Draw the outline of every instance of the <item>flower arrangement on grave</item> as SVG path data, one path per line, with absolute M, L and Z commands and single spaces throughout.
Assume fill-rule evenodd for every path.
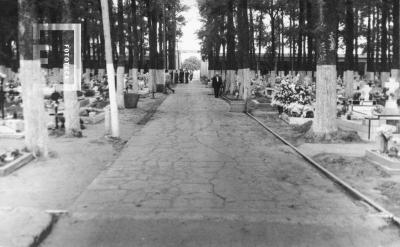
M 391 125 L 381 125 L 377 130 L 378 135 L 377 138 L 378 143 L 379 147 L 379 151 L 384 154 L 390 154 L 390 156 L 398 156 L 398 149 L 392 149 L 392 151 L 390 146 L 389 148 L 389 141 L 393 138 L 394 134 L 394 133 L 397 129 L 395 126 Z
M 379 105 L 385 105 L 386 98 L 387 98 L 381 87 L 373 86 L 373 87 L 370 93 L 370 100 L 374 101 Z
M 0 155 L 0 165 L 3 164 L 5 164 L 15 160 L 16 159 L 21 155 L 20 151 L 17 149 L 13 150 L 10 150 Z
M 272 101 L 272 105 L 282 109 L 282 111 L 293 117 L 300 117 L 313 116 L 313 112 L 312 103 L 315 97 L 312 85 L 306 85 L 298 80 L 296 77 L 293 79 L 287 77 L 282 79 L 279 85 L 277 85 L 277 90 Z

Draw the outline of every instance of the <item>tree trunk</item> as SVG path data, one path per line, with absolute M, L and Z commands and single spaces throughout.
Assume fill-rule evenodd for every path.
M 69 62 L 64 61 L 64 70 L 69 70 L 71 75 L 64 74 L 64 87 L 65 121 L 65 132 L 67 136 L 81 137 L 82 135 L 80 124 L 80 117 L 79 113 L 80 109 L 79 103 L 77 95 L 77 91 L 81 89 L 78 88 L 78 82 L 74 82 L 73 71 Z M 64 14 L 63 23 L 71 23 L 72 21 L 71 11 L 70 9 L 71 5 L 70 0 L 64 0 Z M 68 49 L 68 53 L 72 54 L 71 48 L 74 41 L 74 37 L 69 34 L 65 34 L 63 38 L 65 44 L 63 45 L 65 49 Z M 72 48 L 77 49 L 77 46 Z M 66 68 L 67 65 L 70 68 Z
M 368 9 L 367 14 L 368 12 L 368 16 L 367 23 L 368 21 L 367 28 L 367 73 L 367 78 L 368 80 L 372 80 L 374 79 L 374 75 L 373 70 L 374 72 L 373 63 L 374 65 L 373 52 L 373 44 L 371 26 L 371 15 L 373 15 L 370 1 L 368 4 Z
M 379 7 L 377 4 L 376 9 L 376 25 L 373 26 L 378 28 L 376 28 L 375 37 L 375 69 L 374 71 L 378 74 L 379 74 L 381 70 L 380 55 L 381 40 L 380 37 L 381 37 L 380 30 L 379 25 L 380 27 L 380 14 Z
M 122 0 L 118 0 L 118 34 L 119 48 L 117 74 L 117 102 L 118 108 L 123 109 L 124 107 L 124 93 L 125 87 L 124 83 L 125 65 L 125 46 L 124 27 L 123 6 L 123 2 Z
M 157 66 L 157 60 L 158 56 L 157 47 L 157 26 L 158 20 L 157 9 L 155 1 L 151 0 L 148 0 L 148 18 L 149 40 L 149 50 L 150 50 L 149 54 L 150 58 L 149 65 L 149 86 L 154 98 L 154 93 L 156 92 Z
M 387 23 L 388 17 L 388 0 L 382 0 L 383 5 L 382 8 L 381 28 L 382 32 L 381 37 L 381 67 L 382 71 L 386 72 L 390 70 L 388 70 L 387 57 L 388 37 Z
M 318 0 L 317 4 L 319 12 L 318 20 L 319 20 L 320 33 L 316 35 L 317 39 L 318 58 L 317 63 L 316 107 L 314 120 L 312 130 L 317 136 L 329 139 L 331 134 L 337 131 L 336 112 L 336 80 L 337 76 L 336 67 L 336 62 L 337 46 L 336 39 L 337 19 L 336 2 L 329 0 Z
M 400 78 L 400 51 L 399 47 L 400 37 L 400 20 L 399 16 L 400 12 L 400 0 L 393 0 L 393 50 L 392 71 L 392 77 L 396 78 L 399 82 Z
M 226 88 L 225 90 L 229 90 L 231 94 L 233 94 L 235 79 L 236 62 L 235 49 L 235 30 L 233 12 L 234 14 L 234 0 L 229 0 L 228 2 L 227 19 L 227 38 L 226 36 L 227 42 L 227 62 L 226 67 L 227 71 Z
M 354 56 L 354 70 L 358 73 L 359 58 L 358 54 L 359 44 L 358 38 L 359 40 L 359 13 L 357 7 L 354 12 L 355 13 L 354 18 Z
M 172 19 L 170 25 L 170 29 L 168 33 L 169 35 L 169 55 L 168 53 L 169 59 L 169 69 L 171 70 L 175 70 L 177 69 L 176 60 L 176 35 L 177 31 L 176 14 L 176 4 L 174 3 L 172 3 L 172 7 L 171 16 Z
M 297 56 L 298 54 L 297 61 L 297 68 L 299 71 L 303 71 L 304 70 L 303 65 L 303 43 L 304 23 L 304 14 L 305 10 L 304 5 L 304 0 L 299 0 L 299 23 L 298 38 L 297 43 L 298 49 Z
M 111 38 L 110 21 L 109 11 L 108 0 L 101 0 L 102 14 L 104 34 L 106 62 L 108 82 L 109 89 L 110 109 L 111 136 L 115 137 L 119 137 L 119 128 L 118 109 L 116 100 L 115 83 L 115 73 L 113 61 Z
M 239 95 L 242 99 L 247 100 L 250 95 L 250 82 L 249 75 L 250 71 L 249 64 L 249 21 L 247 12 L 248 4 L 247 0 L 239 0 L 238 9 L 238 40 L 239 52 L 240 60 L 238 68 L 238 75 L 240 79 L 241 89 Z
M 25 127 L 25 144 L 27 149 L 37 155 L 47 157 L 48 153 L 48 137 L 46 121 L 46 113 L 44 107 L 44 100 L 43 89 L 45 81 L 41 71 L 40 57 L 38 53 L 34 55 L 33 50 L 32 38 L 35 37 L 37 42 L 39 38 L 33 32 L 32 25 L 32 21 L 36 19 L 36 2 L 32 4 L 32 1 L 19 0 L 19 36 L 20 72 L 20 80 L 22 84 L 22 89 L 23 111 Z
M 389 6 L 388 1 L 390 0 L 383 0 L 382 3 L 382 11 L 381 26 L 382 30 L 381 41 L 381 82 L 383 87 L 385 83 L 389 81 L 390 75 L 389 71 L 390 71 L 388 64 L 388 52 L 387 54 L 388 48 L 388 33 L 387 26 L 389 11 Z
M 132 61 L 131 74 L 133 86 L 134 90 L 139 88 L 138 79 L 137 72 L 138 74 L 138 68 L 139 48 L 139 41 L 138 26 L 137 7 L 136 2 L 137 1 L 133 0 L 131 2 L 131 11 L 132 25 L 131 29 L 132 29 L 131 41 L 132 49 L 131 47 L 132 57 Z
M 345 70 L 344 75 L 345 93 L 346 97 L 351 97 L 353 93 L 354 67 L 354 54 L 353 56 L 354 48 L 354 19 L 353 4 L 353 0 L 346 0 L 346 16 L 345 39 L 346 48 L 345 59 Z
M 310 71 L 314 71 L 314 63 L 313 59 L 314 57 L 313 53 L 314 49 L 314 34 L 313 36 L 314 24 L 312 2 L 311 0 L 307 0 L 307 22 L 308 46 L 308 54 L 307 70 Z

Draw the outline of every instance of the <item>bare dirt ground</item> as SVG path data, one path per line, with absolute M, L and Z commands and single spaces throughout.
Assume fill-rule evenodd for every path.
M 128 109 L 120 110 L 120 126 L 121 138 L 117 140 L 104 137 L 104 122 L 94 125 L 86 125 L 87 129 L 83 131 L 84 138 L 50 137 L 50 145 L 51 157 L 46 160 L 41 159 L 34 161 L 6 177 L 0 177 L 0 208 L 29 207 L 45 210 L 50 209 L 57 209 L 62 210 L 68 208 L 81 193 L 92 181 L 102 171 L 110 165 L 115 159 L 128 140 L 143 128 L 144 124 L 150 119 L 155 110 L 164 100 L 166 96 L 162 94 L 156 94 L 156 100 L 149 97 L 141 98 L 137 109 Z M 0 142 L 0 149 L 6 149 L 10 147 L 17 148 L 23 148 L 23 140 L 2 139 Z
M 361 191 L 365 194 L 372 198 L 387 209 L 396 215 L 400 217 L 400 175 L 391 175 L 378 166 L 370 162 L 364 158 L 350 157 L 327 154 L 321 154 L 314 157 L 315 160 L 329 170 L 343 179 L 354 187 Z
M 351 157 L 345 154 L 342 155 L 335 150 L 331 150 L 330 144 L 321 144 L 326 147 L 324 151 L 318 154 L 314 151 L 309 152 L 314 154 L 313 159 L 348 183 L 352 186 L 376 201 L 394 214 L 400 217 L 400 175 L 390 174 L 375 164 L 362 157 Z M 261 117 L 256 117 L 261 120 L 268 126 L 291 143 L 298 147 L 305 143 L 304 134 L 305 130 L 304 126 L 290 126 L 281 120 L 275 117 Z M 350 148 L 364 148 L 365 146 L 364 142 L 359 142 L 359 147 L 357 147 L 357 143 L 351 142 L 347 143 L 343 141 L 341 144 Z M 313 148 L 311 146 L 306 148 Z

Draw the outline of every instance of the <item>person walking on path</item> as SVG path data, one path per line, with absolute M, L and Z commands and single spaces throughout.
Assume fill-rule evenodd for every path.
M 179 74 L 178 70 L 175 70 L 174 75 L 174 83 L 177 84 L 179 83 Z
M 183 69 L 180 69 L 179 78 L 180 83 L 184 83 L 184 73 Z
M 218 98 L 220 93 L 220 91 L 222 84 L 222 79 L 218 72 L 217 72 L 213 78 L 212 79 L 212 87 L 214 88 L 214 92 L 215 98 Z
M 185 70 L 185 84 L 188 84 L 189 82 L 189 71 L 187 70 Z
M 172 80 L 171 76 L 168 70 L 165 70 L 165 93 L 168 93 L 168 89 L 169 90 L 173 93 L 175 93 L 175 90 L 171 88 L 171 84 Z

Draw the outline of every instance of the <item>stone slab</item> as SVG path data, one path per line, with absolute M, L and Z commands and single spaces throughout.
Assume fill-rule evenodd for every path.
M 105 118 L 105 113 L 103 112 L 101 113 L 94 115 L 96 116 L 81 117 L 81 118 L 85 124 L 96 124 L 104 120 Z
M 36 246 L 46 232 L 52 227 L 54 221 L 51 215 L 41 211 L 29 208 L 18 208 L 14 209 L 0 209 L 0 247 L 25 247 Z
M 22 167 L 27 164 L 34 159 L 34 156 L 31 154 L 33 153 L 23 153 L 22 156 L 4 166 L 0 167 L 0 177 L 2 176 L 6 176 L 10 174 L 16 170 Z
M 367 150 L 365 154 L 366 158 L 378 165 L 388 172 L 394 174 L 400 174 L 400 161 L 396 161 L 396 160 L 379 154 L 378 151 L 374 150 Z

